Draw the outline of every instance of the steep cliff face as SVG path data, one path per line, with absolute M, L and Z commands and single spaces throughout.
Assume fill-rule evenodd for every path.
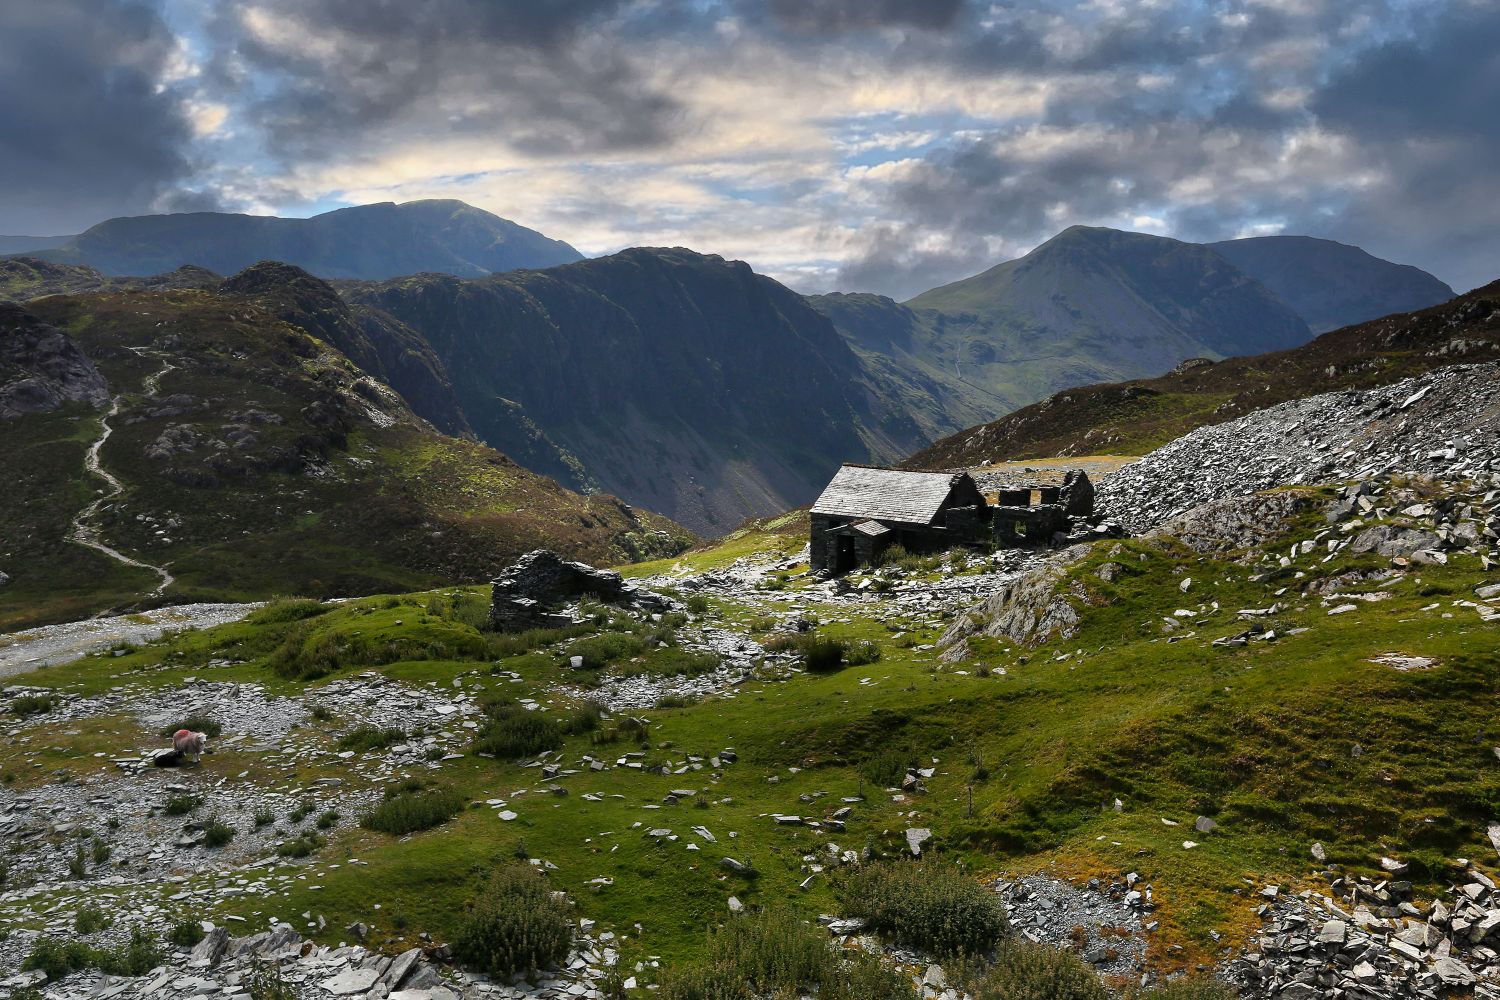
M 385 382 L 400 393 L 411 409 L 443 432 L 457 436 L 468 436 L 472 433 L 457 400 L 442 361 L 419 335 L 390 317 L 373 310 L 352 311 L 331 286 L 297 267 L 265 260 L 222 282 L 221 290 L 229 294 L 243 296 L 265 307 L 273 316 L 300 327 L 339 350 L 363 370 Z
M 342 285 L 349 301 L 386 313 L 421 333 L 445 364 L 465 413 L 480 438 L 577 487 L 596 485 L 706 533 L 725 532 L 745 518 L 808 502 L 841 461 L 888 459 L 923 436 L 917 424 L 887 405 L 886 386 L 869 375 L 833 326 L 801 297 L 740 263 L 681 249 L 632 249 L 613 256 L 552 269 L 467 281 L 439 275 L 419 275 L 386 283 Z

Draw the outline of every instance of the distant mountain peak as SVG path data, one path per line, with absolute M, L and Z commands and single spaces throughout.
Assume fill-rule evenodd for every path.
M 544 268 L 583 259 L 575 248 L 482 209 L 451 198 L 400 203 L 386 202 L 337 209 L 304 219 L 207 212 L 116 218 L 100 223 L 56 248 L 32 251 L 33 256 L 54 262 L 91 265 L 108 276 L 161 274 L 188 263 L 222 274 L 237 273 L 263 259 L 286 261 L 324 279 L 383 279 L 427 271 L 473 277 L 527 268 Z

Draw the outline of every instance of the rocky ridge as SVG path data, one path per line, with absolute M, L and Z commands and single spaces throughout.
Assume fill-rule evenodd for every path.
M 1099 510 L 1133 532 L 1141 533 L 1206 502 L 1279 487 L 1362 479 L 1397 471 L 1460 479 L 1500 468 L 1500 364 L 1452 366 L 1379 388 L 1330 393 L 1280 404 L 1225 424 L 1199 428 L 1125 467 L 1101 484 L 1097 496 Z

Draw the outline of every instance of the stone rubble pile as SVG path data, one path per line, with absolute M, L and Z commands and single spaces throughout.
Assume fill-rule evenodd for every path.
M 1331 870 L 1328 891 L 1283 892 L 1277 885 L 1261 889 L 1262 932 L 1247 952 L 1230 963 L 1224 975 L 1248 997 L 1275 1000 L 1425 1000 L 1458 996 L 1487 1000 L 1500 999 L 1500 894 L 1492 880 L 1476 868 L 1467 868 L 1455 882 L 1452 902 L 1420 903 L 1413 898 L 1410 883 L 1398 880 L 1351 879 Z
M 1103 482 L 1097 494 L 1098 510 L 1135 534 L 1147 531 L 1167 519 L 1210 501 L 1288 485 L 1338 482 L 1400 471 L 1457 479 L 1500 471 L 1500 364 L 1454 365 L 1391 385 L 1365 390 L 1347 390 L 1286 402 L 1223 424 L 1199 428 L 1118 471 Z

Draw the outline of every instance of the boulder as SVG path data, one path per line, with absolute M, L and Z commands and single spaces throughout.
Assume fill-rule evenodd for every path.
M 556 612 L 564 605 L 586 596 L 610 603 L 651 611 L 667 611 L 673 606 L 667 599 L 624 580 L 619 573 L 564 559 L 550 550 L 538 549 L 524 555 L 504 571 L 492 583 L 491 623 L 497 630 L 518 631 L 557 623 Z

